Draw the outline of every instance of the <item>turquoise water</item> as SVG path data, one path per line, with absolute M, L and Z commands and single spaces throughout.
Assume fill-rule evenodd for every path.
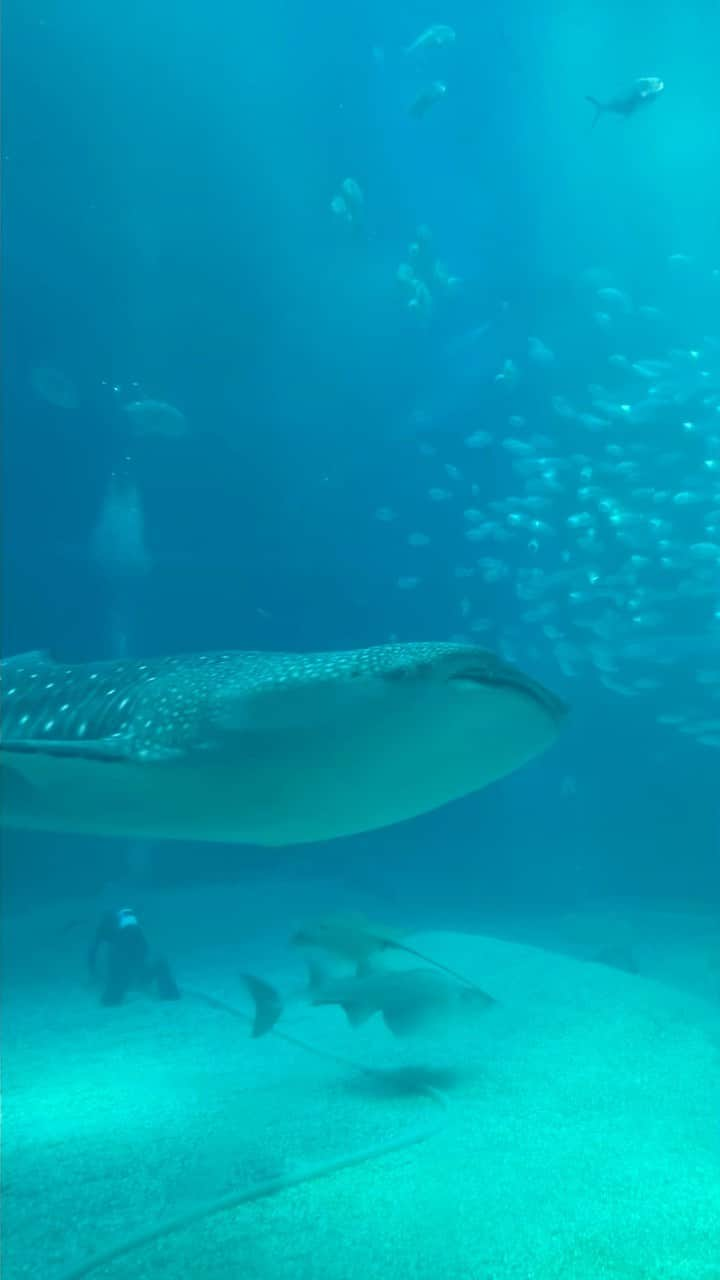
M 102 7 L 41 2 L 6 6 L 3 35 L 3 655 L 47 650 L 59 665 L 18 712 L 17 666 L 3 669 L 3 1265 L 9 1278 L 72 1276 L 434 1277 L 719 1280 L 718 1070 L 720 975 L 720 368 L 716 5 L 529 4 L 290 5 Z M 333 653 L 450 640 L 473 660 L 444 685 L 435 668 L 373 684 L 299 682 L 284 700 L 270 671 L 258 694 L 214 684 L 190 699 L 171 678 L 149 706 L 106 678 L 101 705 L 90 684 L 54 683 L 73 664 L 235 651 Z M 385 987 L 371 1010 L 312 1000 L 404 961 L 388 946 L 367 957 L 314 954 L 312 974 L 292 937 L 318 915 L 358 912 L 493 995 L 491 1011 L 468 1010 L 452 979 L 411 1036 L 392 1036 Z M 132 908 L 184 993 L 178 1002 L 142 990 L 107 1008 L 87 971 L 87 951 L 103 912 Z M 185 738 L 169 745 L 167 797 L 197 818 L 184 840 L 167 817 L 130 823 L 139 736 L 157 751 L 181 722 Z M 570 708 L 547 741 L 512 690 L 532 679 Z M 284 1011 L 273 1031 L 254 1040 L 244 972 L 270 982 Z M 217 831 L 272 831 L 332 836 L 320 843 L 223 844 Z M 198 783 L 195 766 L 233 753 L 243 786 Z M 127 819 L 114 839 L 96 815 L 109 794 Z M 494 653 L 493 680 L 473 645 Z

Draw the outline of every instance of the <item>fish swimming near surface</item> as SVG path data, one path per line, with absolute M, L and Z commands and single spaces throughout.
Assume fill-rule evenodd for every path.
M 405 55 L 410 56 L 434 47 L 441 47 L 454 44 L 456 39 L 456 33 L 453 28 L 445 24 L 434 24 L 422 32 L 405 50 Z
M 365 1024 L 375 1013 L 380 1013 L 388 1029 L 396 1036 L 406 1036 L 444 1026 L 458 1016 L 474 1016 L 490 1009 L 497 1003 L 493 997 L 476 986 L 460 986 L 434 970 L 422 969 L 408 969 L 391 971 L 379 970 L 358 976 L 334 978 L 325 981 L 309 995 L 312 1006 L 337 1005 L 343 1009 L 351 1026 L 355 1028 Z M 282 1001 L 276 990 L 269 984 L 251 975 L 242 975 L 255 1004 L 253 1036 L 257 1038 L 272 1029 L 282 1012 Z
M 554 741 L 565 719 L 566 706 L 547 689 L 501 659 L 477 647 L 450 643 L 390 644 L 362 650 L 299 655 L 238 651 L 66 665 L 38 652 L 2 661 L 2 735 L 0 739 L 0 809 L 4 825 L 20 828 L 161 839 L 238 842 L 275 846 L 328 839 L 374 829 L 416 816 L 482 788 L 538 755 Z
M 447 92 L 447 85 L 442 81 L 437 80 L 431 83 L 418 94 L 410 105 L 409 112 L 413 118 L 420 119 L 427 113 L 429 109 L 444 98 Z
M 589 95 L 585 99 L 597 109 L 593 122 L 593 128 L 602 114 L 613 113 L 627 117 L 633 114 L 641 107 L 657 99 L 664 90 L 664 83 L 659 77 L 643 77 L 636 80 L 627 92 L 604 103 Z

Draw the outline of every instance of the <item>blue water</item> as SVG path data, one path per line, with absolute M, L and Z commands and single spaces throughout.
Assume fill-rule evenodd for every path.
M 501 651 L 569 700 L 569 724 L 553 750 L 490 790 L 390 830 L 296 852 L 159 844 L 142 864 L 154 892 L 201 883 L 251 884 L 287 870 L 335 887 L 343 907 L 369 891 L 423 926 L 473 930 L 488 909 L 508 917 L 607 902 L 690 910 L 720 903 L 720 550 L 720 376 L 720 144 L 716 58 L 720 13 L 710 0 L 683 9 L 664 0 L 594 6 L 584 0 L 480 6 L 462 0 L 385 4 L 192 4 L 153 0 L 128 6 L 9 0 L 3 34 L 2 652 L 47 648 L 66 661 L 211 649 L 326 650 L 404 640 L 465 638 Z M 129 871 L 125 844 L 5 832 L 2 872 L 8 909 L 99 895 Z M 432 256 L 458 284 L 433 281 L 431 313 L 417 316 L 397 275 L 421 226 L 431 230 Z M 594 127 L 585 94 L 608 100 L 649 74 L 663 77 L 665 92 L 627 119 L 608 113 Z M 175 408 L 185 427 L 134 429 L 127 405 L 150 398 Z M 402 50 L 434 22 L 454 28 L 456 42 L 412 57 Z M 348 178 L 360 188 L 363 207 L 351 225 L 330 208 Z M 409 113 L 417 93 L 438 79 L 448 91 L 420 120 Z M 510 533 L 469 542 L 467 508 Z M 586 510 L 601 546 L 579 546 L 569 516 Z M 543 617 L 518 587 L 531 571 L 552 609 Z M 526 473 L 502 440 L 531 440 Z M 611 362 L 670 361 L 646 377 Z M 515 510 L 550 526 L 538 534 L 507 519 Z M 647 423 L 635 405 L 656 395 L 665 407 Z M 603 601 L 573 603 L 569 593 L 594 589 L 599 575 Z M 528 357 L 531 335 L 550 349 L 547 366 Z M 545 454 L 560 466 L 558 489 L 541 476 Z M 632 417 L 592 407 L 609 397 Z M 492 437 L 483 449 L 465 443 L 478 430 Z M 536 511 L 516 503 L 534 494 L 546 504 Z M 600 415 L 599 427 L 582 426 L 580 413 Z M 500 562 L 497 582 L 480 559 Z M 552 408 L 560 396 L 575 417 Z

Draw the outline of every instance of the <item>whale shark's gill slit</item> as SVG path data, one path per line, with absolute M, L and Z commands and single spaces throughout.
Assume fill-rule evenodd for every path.
M 506 689 L 528 698 L 547 714 L 559 719 L 565 714 L 566 708 L 561 699 L 535 683 L 510 676 L 504 676 L 497 673 L 490 674 L 475 669 L 456 672 L 449 677 L 450 682 L 458 682 L 462 684 L 472 684 L 494 690 Z
M 529 696 L 537 696 L 532 688 L 512 678 L 505 678 L 496 674 L 491 675 L 478 671 L 460 671 L 452 674 L 449 678 L 450 682 L 456 682 L 462 684 L 471 684 L 492 689 L 505 688 L 520 693 L 525 693 Z

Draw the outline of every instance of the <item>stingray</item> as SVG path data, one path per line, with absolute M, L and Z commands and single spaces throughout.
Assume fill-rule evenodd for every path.
M 382 827 L 424 813 L 482 788 L 538 755 L 555 740 L 565 717 L 565 705 L 541 685 L 491 653 L 469 645 L 416 643 L 316 654 L 233 652 L 63 665 L 38 652 L 5 660 L 0 668 L 3 689 L 0 752 L 0 805 L 5 826 L 136 838 L 239 842 L 276 846 L 329 839 Z
M 332 955 L 356 964 L 357 976 L 363 976 L 370 971 L 371 958 L 384 951 L 399 951 L 419 959 L 470 987 L 475 985 L 468 979 L 442 963 L 413 948 L 402 941 L 403 931 L 393 927 L 374 925 L 358 913 L 327 917 L 305 926 L 294 934 L 292 941 L 295 945 L 325 951 Z M 312 963 L 310 969 L 313 975 Z
M 390 971 L 377 970 L 358 976 L 329 979 L 310 995 L 312 1006 L 337 1005 L 343 1009 L 351 1026 L 355 1028 L 361 1026 L 375 1014 L 380 1013 L 387 1028 L 396 1036 L 407 1036 L 430 1029 L 439 1022 L 444 1024 L 458 1015 L 473 1016 L 489 1009 L 496 1004 L 494 998 L 479 988 L 459 985 L 433 969 L 411 969 Z M 253 975 L 245 974 L 243 978 L 253 999 L 255 1014 L 252 1034 L 256 1038 L 265 1034 L 274 1027 L 283 1010 L 281 997 L 272 985 Z

